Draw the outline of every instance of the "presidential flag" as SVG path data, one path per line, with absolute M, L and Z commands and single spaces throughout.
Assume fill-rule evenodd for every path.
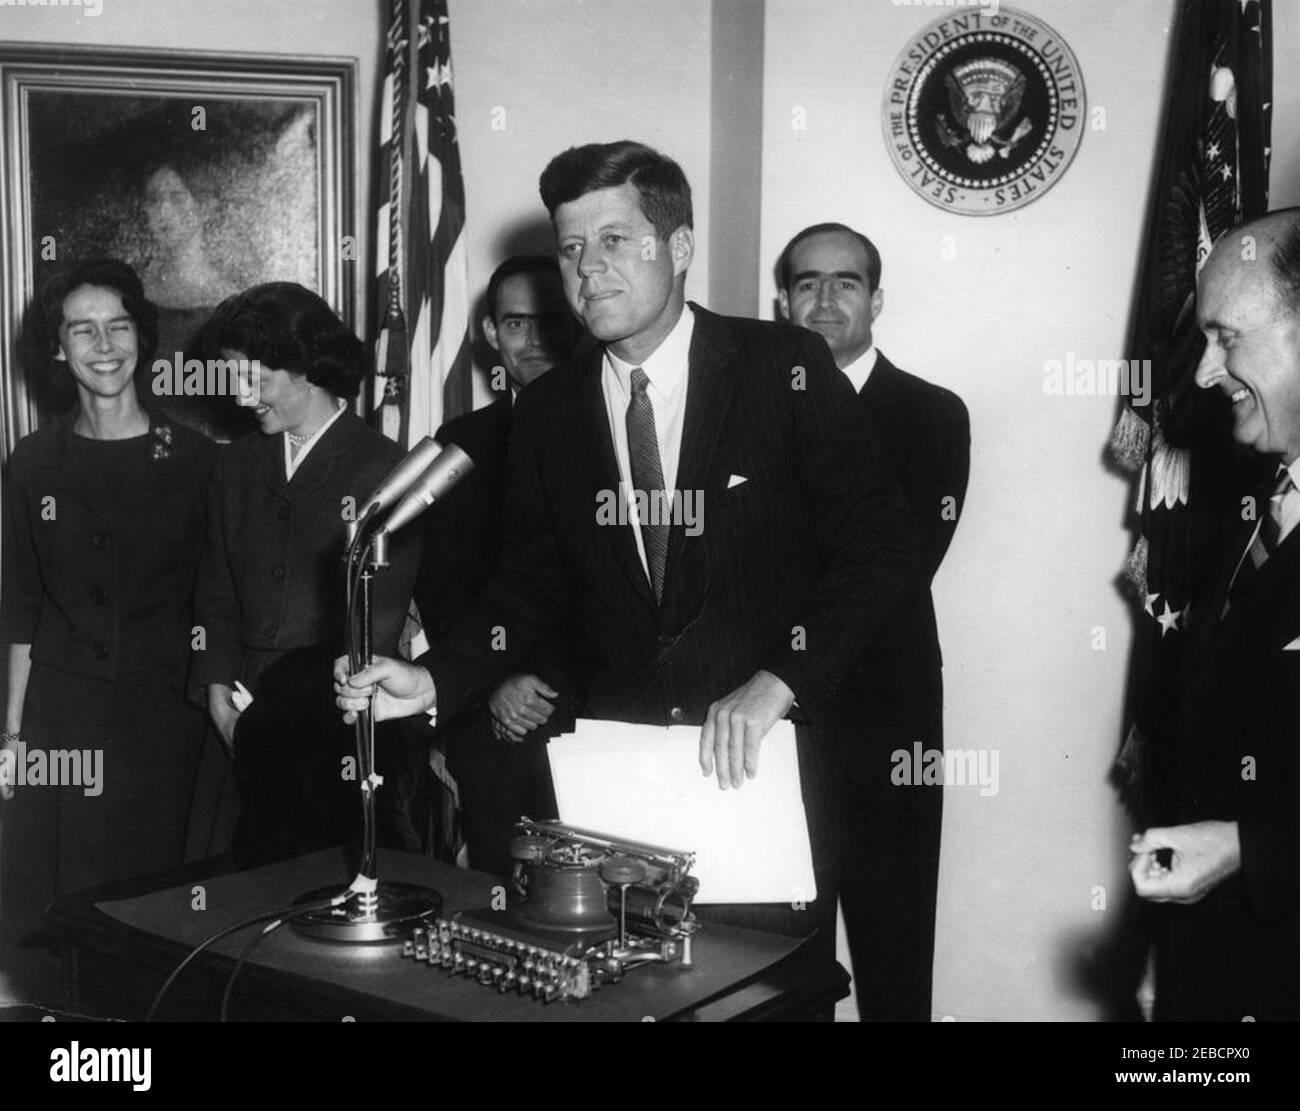
M 1229 228 L 1267 212 L 1271 100 L 1271 0 L 1184 0 L 1179 13 L 1159 160 L 1140 269 L 1129 359 L 1150 360 L 1152 386 L 1148 405 L 1128 401 L 1110 442 L 1114 458 L 1136 474 L 1134 524 L 1137 537 L 1125 571 L 1138 607 L 1138 632 L 1130 675 L 1127 735 L 1112 773 L 1124 799 L 1142 818 L 1159 820 L 1167 801 L 1161 789 L 1173 782 L 1176 752 L 1177 677 L 1192 593 L 1214 536 L 1216 512 L 1234 464 L 1227 417 L 1220 400 L 1196 389 L 1193 378 L 1205 345 L 1195 320 L 1196 277 L 1216 240 Z
M 465 227 L 465 199 L 455 121 L 449 23 L 446 0 L 391 0 L 386 41 L 386 66 L 381 107 L 380 168 L 381 203 L 378 210 L 376 263 L 379 334 L 376 346 L 376 388 L 373 404 L 384 433 L 407 448 L 436 431 L 443 421 L 471 407 L 469 307 Z

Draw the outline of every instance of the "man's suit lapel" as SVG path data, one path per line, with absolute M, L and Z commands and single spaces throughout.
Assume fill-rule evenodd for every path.
M 899 372 L 888 358 L 878 350 L 876 363 L 858 395 L 873 408 L 883 407 L 894 403 L 897 399 L 896 385 Z
M 683 499 L 689 490 L 693 497 L 711 497 L 709 474 L 714 453 L 728 414 L 733 388 L 728 366 L 737 355 L 737 348 L 728 330 L 719 318 L 692 304 L 688 310 L 695 313 L 694 330 L 690 347 L 688 384 L 676 486 Z M 707 581 L 703 544 L 700 537 L 687 537 L 684 520 L 674 520 L 670 533 L 662 608 L 666 614 L 697 608 L 685 604 L 684 592 L 703 590 Z
M 607 491 L 619 492 L 619 473 L 602 386 L 603 352 L 597 347 L 579 356 L 575 418 L 578 442 L 583 445 L 581 451 L 584 473 L 581 485 L 594 522 L 599 498 Z M 631 525 L 619 525 L 602 529 L 630 585 L 641 601 L 653 611 L 656 605 L 651 586 L 639 556 Z
M 1290 533 L 1247 583 L 1223 620 L 1219 647 L 1232 643 L 1244 636 L 1269 650 L 1281 647 L 1300 634 L 1300 527 Z
M 692 304 L 687 311 L 695 311 L 694 331 L 690 349 L 688 383 L 676 485 L 677 491 L 705 492 L 709 487 L 709 470 L 733 394 L 728 366 L 738 350 L 724 324 L 714 315 Z M 687 538 L 683 521 L 677 519 L 670 531 L 663 598 L 657 607 L 630 525 L 604 529 L 617 559 L 638 597 L 650 608 L 668 614 L 693 609 L 685 596 L 706 586 L 701 538 Z M 579 357 L 576 416 L 581 442 L 585 444 L 585 486 L 593 515 L 601 491 L 618 490 L 619 474 L 602 385 L 603 355 L 599 347 Z
M 1249 528 L 1243 530 L 1240 516 L 1234 515 L 1221 519 L 1219 526 L 1221 531 L 1213 561 L 1213 579 L 1207 582 L 1205 589 L 1196 596 L 1189 612 L 1184 615 L 1183 625 L 1188 637 L 1184 652 L 1199 666 L 1221 639 L 1224 625 L 1223 611 L 1236 563 L 1250 537 Z M 1162 599 L 1156 598 L 1154 616 L 1160 615 Z
M 1184 622 L 1191 635 L 1186 649 L 1196 659 L 1202 660 L 1241 628 L 1242 616 L 1251 612 L 1257 599 L 1274 591 L 1272 585 L 1288 566 L 1287 552 L 1294 553 L 1297 535 L 1291 535 L 1256 574 L 1245 567 L 1252 557 L 1245 551 L 1258 527 L 1255 521 L 1243 518 L 1236 500 L 1229 503 L 1218 519 L 1218 535 L 1212 564 L 1213 574 L 1193 604 L 1189 623 Z M 1242 489 L 1250 491 L 1257 505 L 1266 506 L 1276 480 L 1272 465 L 1242 476 Z M 1227 615 L 1224 610 L 1241 567 L 1240 575 L 1250 575 L 1253 580 L 1238 587 Z

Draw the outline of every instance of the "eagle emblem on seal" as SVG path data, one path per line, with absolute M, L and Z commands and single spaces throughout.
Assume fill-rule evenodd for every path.
M 1017 120 L 1026 86 L 1026 77 L 1013 65 L 1000 59 L 984 57 L 957 65 L 944 76 L 951 113 L 940 112 L 936 118 L 936 129 L 941 143 L 948 148 L 965 148 L 965 155 L 973 164 L 984 164 L 995 157 L 1008 158 L 1019 143 L 1033 131 L 1033 121 L 1028 117 Z

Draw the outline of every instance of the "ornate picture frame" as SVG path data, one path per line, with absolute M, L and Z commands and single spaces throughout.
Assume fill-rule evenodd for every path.
M 136 267 L 161 314 L 156 359 L 179 358 L 220 299 L 260 281 L 291 280 L 315 289 L 354 329 L 363 317 L 355 254 L 345 249 L 355 231 L 357 60 L 353 59 L 35 45 L 0 45 L 0 273 L 4 294 L 0 323 L 0 458 L 6 460 L 16 441 L 53 416 L 36 369 L 23 366 L 20 341 L 24 314 L 46 274 L 69 260 L 106 255 L 120 258 Z M 223 439 L 239 431 L 248 414 L 215 406 L 230 399 L 155 398 L 167 416 Z M 137 384 L 152 380 L 151 368 L 137 368 Z

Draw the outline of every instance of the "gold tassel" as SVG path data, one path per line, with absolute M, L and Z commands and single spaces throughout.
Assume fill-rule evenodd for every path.
M 1172 448 L 1158 437 L 1152 459 L 1148 495 L 1151 509 L 1155 509 L 1162 505 L 1167 509 L 1172 509 L 1179 504 L 1186 505 L 1188 501 L 1190 480 L 1190 452 L 1183 448 Z
M 390 313 L 381 334 L 376 369 L 379 374 L 389 379 L 404 379 L 409 374 L 409 356 L 406 326 L 403 315 L 399 312 L 394 314 Z
M 1125 405 L 1120 418 L 1113 431 L 1109 443 L 1109 449 L 1116 462 L 1131 472 L 1137 472 L 1143 466 L 1150 441 L 1150 425 L 1135 414 L 1131 406 Z
M 1123 567 L 1123 574 L 1126 580 L 1137 590 L 1139 600 L 1145 600 L 1148 583 L 1148 554 L 1149 548 L 1147 538 L 1142 536 L 1125 559 Z

